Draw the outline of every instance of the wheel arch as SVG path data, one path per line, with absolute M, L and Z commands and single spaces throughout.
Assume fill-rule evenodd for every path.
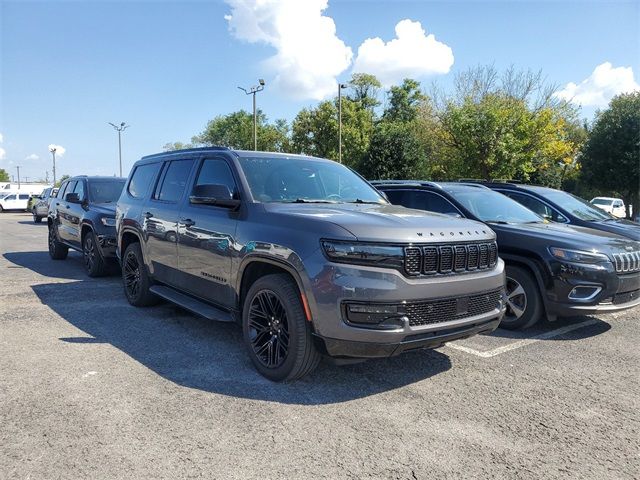
M 546 293 L 547 289 L 546 285 L 551 282 L 551 278 L 544 271 L 540 266 L 538 261 L 534 259 L 512 254 L 500 254 L 500 256 L 505 262 L 506 266 L 513 266 L 522 268 L 533 276 L 537 286 L 542 300 L 543 314 L 548 317 L 548 301 Z
M 303 282 L 298 271 L 291 265 L 279 259 L 275 259 L 267 256 L 257 255 L 251 255 L 243 260 L 239 269 L 236 282 L 236 294 L 238 311 L 241 313 L 246 295 L 252 284 L 260 278 L 270 274 L 283 273 L 287 274 L 294 280 L 302 298 L 303 306 L 308 321 L 312 321 L 310 308 Z

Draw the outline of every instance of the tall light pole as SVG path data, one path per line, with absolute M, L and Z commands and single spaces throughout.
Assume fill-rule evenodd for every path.
M 16 166 L 17 172 L 17 178 L 18 188 L 19 190 L 21 185 L 20 178 L 20 166 Z
M 52 153 L 53 163 L 53 185 L 55 188 L 56 182 L 56 171 L 55 160 L 56 148 L 51 146 L 50 151 Z
M 339 163 L 342 163 L 342 95 L 341 91 L 349 86 L 347 84 L 339 83 L 338 86 L 338 112 L 339 134 L 338 142 L 339 158 Z
M 256 93 L 261 91 L 264 89 L 265 83 L 264 79 L 258 79 L 259 85 L 250 87 L 248 90 L 242 87 L 238 87 L 238 89 L 242 90 L 248 95 L 253 95 L 253 130 L 254 150 L 257 150 L 257 121 L 256 98 Z
M 116 125 L 110 122 L 108 122 L 118 133 L 118 137 L 119 157 L 119 176 L 122 177 L 122 166 L 121 143 L 121 134 L 125 129 L 129 127 L 129 125 L 127 125 L 123 122 L 122 121 L 120 125 Z

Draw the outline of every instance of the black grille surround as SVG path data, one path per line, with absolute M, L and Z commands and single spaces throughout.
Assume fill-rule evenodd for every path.
M 499 289 L 466 297 L 459 297 L 420 302 L 407 302 L 404 306 L 405 314 L 408 318 L 411 327 L 420 326 L 429 325 L 467 318 L 475 316 L 489 313 L 495 309 L 500 308 L 503 295 L 503 290 Z
M 404 261 L 405 273 L 410 276 L 445 274 L 460 273 L 491 269 L 496 265 L 498 258 L 497 244 L 495 242 L 465 243 L 408 246 L 404 248 Z

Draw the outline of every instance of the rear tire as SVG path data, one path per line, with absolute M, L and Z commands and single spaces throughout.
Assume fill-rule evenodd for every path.
M 87 274 L 91 277 L 100 277 L 106 275 L 106 263 L 100 251 L 96 237 L 93 231 L 88 231 L 83 238 L 83 258 Z
M 313 342 L 310 325 L 307 319 L 301 302 L 300 293 L 296 284 L 288 274 L 271 274 L 260 278 L 251 286 L 244 301 L 242 318 L 245 342 L 248 348 L 250 357 L 256 369 L 264 376 L 273 381 L 290 381 L 298 379 L 306 375 L 316 368 L 321 358 Z
M 506 268 L 507 286 L 506 290 L 507 302 L 507 311 L 499 326 L 503 328 L 511 330 L 526 329 L 536 324 L 540 319 L 543 312 L 541 296 L 535 279 L 528 271 L 520 267 L 507 264 Z
M 122 259 L 122 276 L 125 295 L 130 304 L 139 307 L 150 306 L 158 303 L 160 299 L 149 290 L 152 283 L 143 259 L 140 243 L 136 242 L 129 245 L 126 249 Z
M 49 251 L 50 257 L 54 260 L 63 260 L 67 258 L 69 248 L 58 240 L 57 230 L 52 224 L 49 227 L 48 237 Z

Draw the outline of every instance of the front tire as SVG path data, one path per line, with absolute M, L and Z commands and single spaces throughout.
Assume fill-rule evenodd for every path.
M 49 253 L 51 258 L 54 260 L 63 260 L 67 258 L 69 248 L 58 240 L 58 237 L 56 229 L 53 225 L 49 225 L 48 239 Z
M 543 311 L 541 298 L 535 278 L 526 270 L 518 266 L 506 265 L 506 272 L 507 282 L 506 289 L 506 296 L 507 310 L 503 319 L 500 324 L 500 327 L 511 330 L 525 329 L 534 325 L 540 320 Z
M 93 231 L 88 231 L 83 238 L 83 258 L 87 274 L 91 277 L 100 277 L 105 275 L 106 271 L 106 264 L 98 246 L 97 239 Z
M 122 276 L 125 294 L 129 303 L 134 306 L 141 307 L 153 305 L 159 302 L 159 298 L 149 291 L 152 281 L 149 275 L 143 259 L 140 243 L 136 242 L 129 245 L 126 249 L 122 259 Z
M 36 214 L 34 212 L 33 217 L 33 222 L 36 223 L 41 223 L 42 219 L 42 217 L 40 217 Z
M 306 318 L 297 286 L 291 277 L 285 274 L 271 274 L 260 278 L 252 285 L 246 296 L 243 307 L 243 332 L 252 362 L 260 374 L 273 381 L 289 381 L 301 378 L 316 368 L 320 360 L 320 355 L 314 345 L 310 325 Z

